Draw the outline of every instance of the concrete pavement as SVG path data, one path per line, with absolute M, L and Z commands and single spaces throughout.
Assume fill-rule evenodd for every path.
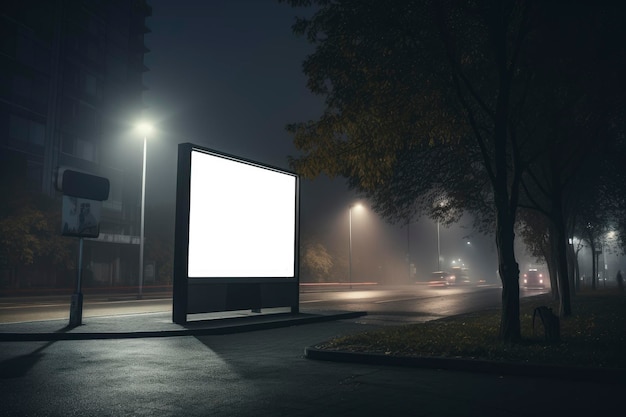
M 289 313 L 287 309 L 277 308 L 275 309 L 265 309 L 260 313 L 249 311 L 224 312 L 190 315 L 185 325 L 173 324 L 171 313 L 153 313 L 117 315 L 83 318 L 82 325 L 72 328 L 68 327 L 69 320 L 54 320 L 12 323 L 0 323 L 0 341 L 46 341 L 69 340 L 110 339 L 212 335 L 245 332 L 273 328 L 300 325 L 360 317 L 367 314 L 363 312 L 354 312 L 309 310 L 296 314 Z
M 0 396 L 3 415 L 173 415 L 263 416 L 268 415 L 311 416 L 380 415 L 457 416 L 588 415 L 623 408 L 624 379 L 611 380 L 577 373 L 554 375 L 546 368 L 543 373 L 528 372 L 532 367 L 517 367 L 528 371 L 522 373 L 489 363 L 474 369 L 463 368 L 466 361 L 445 362 L 395 359 L 379 355 L 333 354 L 315 350 L 315 344 L 340 335 L 364 331 L 377 327 L 360 321 L 362 313 L 305 311 L 295 316 L 289 313 L 257 314 L 242 312 L 178 326 L 171 322 L 171 316 L 164 313 L 90 318 L 74 329 L 66 329 L 67 321 L 48 321 L 0 325 Z

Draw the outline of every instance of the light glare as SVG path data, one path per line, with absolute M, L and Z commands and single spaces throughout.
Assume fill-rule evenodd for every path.
M 153 132 L 152 131 L 153 129 L 151 124 L 147 122 L 140 122 L 139 124 L 138 122 L 137 128 L 142 135 L 145 136 L 146 136 Z

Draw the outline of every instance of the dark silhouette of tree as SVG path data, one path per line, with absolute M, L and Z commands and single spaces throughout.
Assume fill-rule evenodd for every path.
M 608 183 L 613 182 L 599 169 L 588 169 L 605 163 L 607 158 L 606 147 L 612 138 L 611 127 L 616 119 L 623 97 L 619 92 L 625 87 L 621 73 L 626 70 L 624 55 L 619 52 L 621 40 L 626 34 L 623 28 L 623 14 L 616 13 L 619 9 L 597 7 L 585 2 L 574 2 L 566 8 L 547 1 L 538 15 L 541 24 L 528 39 L 533 48 L 526 49 L 520 64 L 532 69 L 527 73 L 533 78 L 526 91 L 525 107 L 519 109 L 520 134 L 528 136 L 528 142 L 534 145 L 527 150 L 528 165 L 524 172 L 522 183 L 525 192 L 520 204 L 536 208 L 550 220 L 550 237 L 556 274 L 558 278 L 561 316 L 571 314 L 570 293 L 573 281 L 573 269 L 568 261 L 568 241 L 571 237 L 577 202 L 581 198 L 585 198 L 593 191 L 580 186 L 584 183 Z
M 0 201 L 0 268 L 8 277 L 7 287 L 18 288 L 30 285 L 21 279 L 25 267 L 37 266 L 40 273 L 54 277 L 58 269 L 68 268 L 72 266 L 74 261 L 72 239 L 61 236 L 61 208 L 60 201 L 42 194 L 28 182 L 26 171 L 26 160 L 18 158 L 2 159 L 0 165 L 0 193 L 3 197 Z
M 550 226 L 549 219 L 545 216 L 538 212 L 533 210 L 520 210 L 519 217 L 518 233 L 525 243 L 528 253 L 535 258 L 544 260 L 548 268 L 550 279 L 552 297 L 557 301 L 559 298 L 559 287 L 556 279 L 557 275 L 557 263 L 555 262 L 551 239 Z
M 302 245 L 301 268 L 305 279 L 308 278 L 318 282 L 325 282 L 329 280 L 331 271 L 334 265 L 333 258 L 327 250 L 325 246 L 319 242 L 309 240 Z
M 291 160 L 292 167 L 308 178 L 322 174 L 347 177 L 350 186 L 373 199 L 375 209 L 391 221 L 405 221 L 423 211 L 439 219 L 442 209 L 435 201 L 445 200 L 446 216 L 468 210 L 478 214 L 478 225 L 483 228 L 493 224 L 498 252 L 499 271 L 503 286 L 500 337 L 507 342 L 520 340 L 519 305 L 519 270 L 514 251 L 514 229 L 523 175 L 537 153 L 544 158 L 550 147 L 536 147 L 537 141 L 526 122 L 536 70 L 531 49 L 539 44 L 546 32 L 542 25 L 552 24 L 548 9 L 538 2 L 477 0 L 472 2 L 436 1 L 318 1 L 286 0 L 294 6 L 318 6 L 311 19 L 298 19 L 294 27 L 294 33 L 305 35 L 317 48 L 303 64 L 310 91 L 326 97 L 326 109 L 318 120 L 287 126 L 301 154 Z

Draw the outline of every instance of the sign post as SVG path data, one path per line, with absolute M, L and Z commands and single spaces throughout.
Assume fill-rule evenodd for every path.
M 69 326 L 74 327 L 78 326 L 82 324 L 82 318 L 83 296 L 81 287 L 82 271 L 83 242 L 83 237 L 79 237 L 79 250 L 77 270 L 77 279 L 75 293 L 71 296 L 70 313 L 70 321 Z
M 82 288 L 82 274 L 83 246 L 85 237 L 95 238 L 99 236 L 100 217 L 102 201 L 108 199 L 109 189 L 109 179 L 67 169 L 60 169 L 57 181 L 57 186 L 64 194 L 62 212 L 62 235 L 79 237 L 79 248 L 76 286 L 75 291 L 71 298 L 69 327 L 75 327 L 82 324 L 83 299 Z

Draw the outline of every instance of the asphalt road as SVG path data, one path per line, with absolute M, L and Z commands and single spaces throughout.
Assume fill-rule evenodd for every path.
M 425 416 L 561 416 L 619 415 L 616 411 L 623 407 L 623 385 L 438 370 L 309 360 L 303 357 L 303 348 L 337 336 L 378 328 L 352 319 L 250 332 L 212 336 L 42 342 L 0 342 L 0 405 L 3 416 L 288 416 Z
M 388 323 L 418 322 L 488 308 L 499 307 L 501 290 L 495 286 L 473 287 L 452 287 L 442 288 L 419 285 L 394 287 L 371 285 L 356 286 L 352 288 L 329 286 L 308 287 L 300 293 L 300 309 L 367 311 L 368 315 L 364 320 L 370 323 L 383 324 Z M 172 312 L 172 300 L 170 294 L 146 294 L 141 300 L 131 294 L 126 295 L 85 295 L 83 311 L 83 318 L 103 316 L 160 312 Z M 50 296 L 48 297 L 26 297 L 0 298 L 0 323 L 64 319 L 69 319 L 70 296 Z M 539 291 L 522 292 L 522 296 L 541 293 Z
M 2 416 L 280 416 L 512 416 L 570 416 L 611 415 L 623 407 L 623 385 L 536 377 L 527 377 L 310 360 L 304 357 L 304 348 L 337 336 L 370 330 L 392 322 L 419 321 L 429 317 L 453 314 L 497 304 L 500 292 L 498 288 L 444 289 L 371 288 L 367 290 L 309 292 L 302 295 L 302 306 L 324 309 L 341 306 L 342 310 L 365 307 L 376 310 L 372 316 L 225 335 L 93 340 L 66 340 L 54 342 L 0 342 L 0 411 Z M 165 300 L 127 300 L 128 306 L 116 300 L 118 312 L 137 305 L 164 308 L 160 303 Z M 49 299 L 38 308 L 55 304 Z

